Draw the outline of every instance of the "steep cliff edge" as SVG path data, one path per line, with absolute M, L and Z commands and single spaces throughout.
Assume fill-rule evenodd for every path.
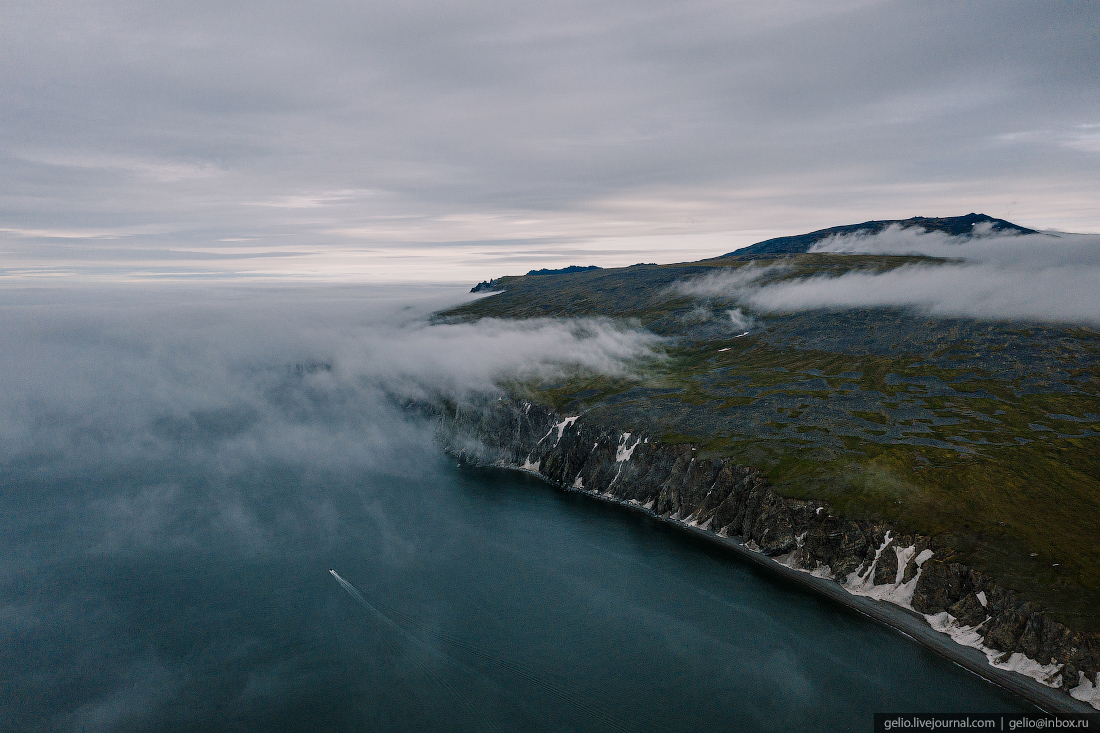
M 950 635 L 958 643 L 984 651 L 992 667 L 1020 672 L 1100 709 L 1100 636 L 1079 633 L 1050 618 L 1039 608 L 970 567 L 954 561 L 952 551 L 923 536 L 898 536 L 888 524 L 847 520 L 832 515 L 824 502 L 787 499 L 774 492 L 757 470 L 722 459 L 699 458 L 693 446 L 662 443 L 649 436 L 622 431 L 576 416 L 561 416 L 534 402 L 501 400 L 480 405 L 432 409 L 440 418 L 440 435 L 448 450 L 465 462 L 527 470 L 556 485 L 622 503 L 724 537 L 738 537 L 745 546 L 783 565 L 838 582 L 848 593 L 885 601 L 923 615 L 933 629 Z

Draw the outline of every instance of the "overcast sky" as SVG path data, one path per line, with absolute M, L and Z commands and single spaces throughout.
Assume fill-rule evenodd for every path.
M 1067 2 L 679 1 L 405 2 L 230 2 L 43 1 L 4 4 L 0 36 L 0 263 L 1 278 L 280 277 L 355 279 L 481 279 L 546 266 L 678 261 L 719 254 L 765 238 L 869 219 L 985 213 L 1037 228 L 1100 233 L 1100 2 Z

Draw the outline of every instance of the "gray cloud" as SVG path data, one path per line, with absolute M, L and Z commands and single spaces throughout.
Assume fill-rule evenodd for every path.
M 458 520 L 462 481 L 434 442 L 434 424 L 403 407 L 406 400 L 435 395 L 458 401 L 496 393 L 498 381 L 512 378 L 555 379 L 576 369 L 625 375 L 660 345 L 654 335 L 601 320 L 430 324 L 431 312 L 475 297 L 455 287 L 161 285 L 156 286 L 11 288 L 0 295 L 0 474 L 0 589 L 0 645 L 27 653 L 5 656 L 3 705 L 11 725 L 21 730 L 113 730 L 188 725 L 280 710 L 288 698 L 314 698 L 334 674 L 309 643 L 289 651 L 275 639 L 321 633 L 326 567 L 350 555 L 381 579 L 434 560 L 440 534 Z M 393 674 L 386 655 L 370 660 L 384 679 Z M 215 685 L 227 702 L 212 709 L 206 685 Z M 224 608 L 237 602 L 262 608 L 253 616 Z
M 1100 235 L 1046 235 L 1004 236 L 988 234 L 964 240 L 937 233 L 892 228 L 873 236 L 838 237 L 821 242 L 814 250 L 824 252 L 917 254 L 949 259 L 947 264 L 912 264 L 881 273 L 855 272 L 835 277 L 823 276 L 781 280 L 763 285 L 764 276 L 781 275 L 784 270 L 773 268 L 746 268 L 680 284 L 680 291 L 703 297 L 723 295 L 762 311 L 787 311 L 799 309 L 892 306 L 911 307 L 931 314 L 1001 320 L 1024 320 L 1098 325 L 1100 320 Z
M 1100 120 L 1100 59 L 1091 30 L 1100 21 L 1095 3 L 789 2 L 768 4 L 618 2 L 505 5 L 490 1 L 444 7 L 419 3 L 225 4 L 202 2 L 155 7 L 123 0 L 88 4 L 60 1 L 8 9 L 0 36 L 0 230 L 9 278 L 48 271 L 80 276 L 256 274 L 447 278 L 516 265 L 485 244 L 509 240 L 509 254 L 523 265 L 573 258 L 627 264 L 662 253 L 664 261 L 720 252 L 772 235 L 873 218 L 986 211 L 1034 226 L 1097 230 L 1094 127 Z M 158 250 L 249 254 L 247 258 L 164 269 Z M 103 245 L 114 249 L 107 263 L 87 254 Z
M 403 400 L 440 397 L 458 401 L 496 392 L 502 379 L 555 379 L 578 369 L 617 375 L 629 374 L 639 358 L 651 358 L 659 340 L 650 333 L 597 319 L 513 322 L 485 320 L 476 323 L 432 325 L 425 317 L 432 309 L 470 297 L 450 289 L 274 288 L 261 292 L 211 286 L 170 290 L 133 287 L 105 290 L 11 290 L 3 297 L 0 336 L 9 347 L 0 356 L 0 465 L 17 474 L 58 479 L 145 465 L 158 480 L 134 486 L 121 495 L 97 496 L 79 508 L 101 532 L 89 540 L 96 553 L 154 546 L 187 547 L 219 536 L 261 552 L 283 528 L 263 521 L 229 486 L 256 465 L 277 465 L 336 473 L 372 470 L 415 476 L 421 468 L 394 457 L 411 455 L 402 446 L 431 443 L 430 427 L 401 413 Z M 193 492 L 159 467 L 181 466 L 221 486 L 195 507 Z M 196 519 L 205 527 L 203 536 L 193 532 Z

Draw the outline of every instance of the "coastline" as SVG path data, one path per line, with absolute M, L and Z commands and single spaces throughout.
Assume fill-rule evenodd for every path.
M 617 505 L 644 515 L 685 531 L 732 552 L 739 557 L 835 602 L 899 633 L 981 678 L 1018 696 L 1048 714 L 1097 714 L 1096 708 L 1028 676 L 1013 671 L 992 666 L 981 650 L 955 642 L 949 635 L 932 628 L 922 615 L 888 602 L 850 593 L 836 581 L 787 566 L 759 552 L 747 548 L 739 539 L 721 536 L 711 531 L 668 516 L 661 516 L 643 506 L 611 495 L 560 484 L 528 467 L 494 464 L 481 467 L 520 472 L 537 478 L 549 487 Z
M 914 534 L 899 534 L 885 521 L 857 521 L 834 516 L 824 501 L 783 498 L 772 490 L 759 470 L 717 457 L 699 457 L 697 446 L 662 441 L 579 415 L 563 416 L 545 405 L 501 397 L 494 401 L 458 406 L 424 405 L 423 410 L 439 420 L 438 437 L 451 455 L 468 464 L 523 471 L 554 487 L 634 509 L 703 538 L 913 639 L 932 651 L 1046 712 L 1096 714 L 1100 706 L 1100 636 L 1080 633 L 1047 616 L 1043 609 L 984 573 L 956 561 L 951 548 L 938 545 L 933 538 Z

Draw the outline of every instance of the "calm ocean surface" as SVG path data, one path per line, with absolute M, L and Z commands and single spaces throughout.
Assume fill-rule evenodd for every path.
M 870 730 L 874 711 L 1023 711 L 1023 704 L 888 629 L 771 576 L 716 547 L 636 512 L 559 491 L 523 474 L 457 467 L 434 443 L 432 429 L 396 407 L 402 398 L 482 392 L 503 375 L 553 375 L 557 359 L 606 370 L 647 349 L 648 338 L 595 321 L 580 329 L 552 322 L 430 325 L 425 315 L 469 296 L 465 289 L 196 287 L 8 289 L 0 295 L 0 475 L 0 731 L 154 731 Z
M 87 487 L 5 486 L 3 515 L 21 520 L 5 524 L 4 553 L 20 553 L 33 571 L 6 576 L 1 705 L 8 730 L 558 730 L 833 730 L 869 729 L 874 711 L 1015 711 L 1028 709 L 1011 697 L 887 629 L 739 562 L 737 558 L 649 518 L 584 497 L 564 494 L 523 475 L 461 468 L 429 451 L 431 470 L 413 478 L 365 473 L 347 481 L 274 470 L 231 488 L 239 511 L 220 520 L 249 522 L 262 543 L 147 542 L 111 552 L 109 530 L 82 523 L 75 509 L 123 493 L 136 477 L 95 477 Z M 192 478 L 170 490 L 211 498 L 212 486 Z M 355 586 L 370 606 L 360 603 L 329 574 L 330 567 Z M 182 517 L 156 527 L 170 537 L 195 517 Z

